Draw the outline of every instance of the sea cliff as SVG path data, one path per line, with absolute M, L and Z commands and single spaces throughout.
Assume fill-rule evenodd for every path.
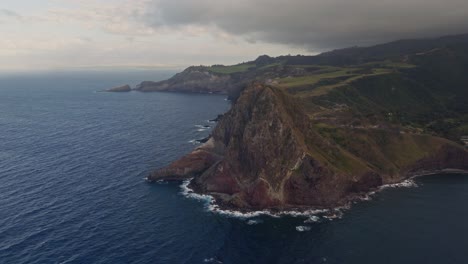
M 292 97 L 279 88 L 256 82 L 246 88 L 232 107 L 221 119 L 214 130 L 211 139 L 189 154 L 148 176 L 148 181 L 193 179 L 190 185 L 196 192 L 213 195 L 221 206 L 243 210 L 273 209 L 320 208 L 343 205 L 351 200 L 384 184 L 400 182 L 414 175 L 448 168 L 468 170 L 468 152 L 462 146 L 443 138 L 422 134 L 402 133 L 393 129 L 379 128 L 366 129 L 360 128 L 343 128 L 351 141 L 345 144 L 320 131 L 303 107 Z
M 227 94 L 233 103 L 232 108 L 220 118 L 209 140 L 187 155 L 167 166 L 155 171 L 148 177 L 148 181 L 193 179 L 189 185 L 195 192 L 213 195 L 220 206 L 243 210 L 309 208 L 322 208 L 342 205 L 384 185 L 398 183 L 413 176 L 449 169 L 468 170 L 468 152 L 463 143 L 468 134 L 468 44 L 468 34 L 430 39 L 403 40 L 371 47 L 336 50 L 315 56 L 282 56 L 278 57 L 260 56 L 256 60 L 229 66 L 220 65 L 191 67 L 163 82 L 144 82 L 136 88 L 141 91 L 167 91 L 217 93 Z

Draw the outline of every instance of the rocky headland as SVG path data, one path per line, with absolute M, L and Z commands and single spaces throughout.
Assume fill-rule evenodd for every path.
M 233 103 L 228 113 L 216 117 L 217 124 L 210 137 L 203 140 L 197 149 L 170 164 L 151 173 L 147 181 L 192 179 L 189 186 L 197 193 L 212 195 L 221 207 L 241 210 L 327 208 L 343 205 L 383 185 L 398 183 L 414 176 L 454 169 L 461 171 L 468 171 L 468 152 L 461 139 L 468 134 L 468 77 L 468 34 L 432 39 L 399 41 L 366 48 L 352 48 L 334 51 L 314 56 L 283 56 L 275 58 L 262 56 L 253 61 L 231 66 L 214 65 L 190 67 L 166 81 L 142 83 L 135 89 L 142 92 L 161 91 L 226 94 Z
M 442 138 L 427 135 L 403 134 L 393 131 L 381 130 L 371 131 L 355 129 L 349 133 L 351 140 L 366 137 L 369 142 L 358 149 L 358 145 L 346 147 L 319 133 L 304 110 L 288 95 L 277 88 L 259 83 L 255 83 L 246 88 L 228 113 L 225 114 L 216 127 L 210 140 L 192 152 L 166 167 L 154 172 L 148 177 L 148 181 L 193 179 L 189 186 L 197 192 L 214 196 L 219 204 L 228 208 L 253 210 L 264 209 L 320 208 L 342 205 L 363 193 L 369 192 L 384 184 L 397 183 L 417 174 L 449 168 L 454 169 L 468 170 L 468 152 L 461 146 Z M 382 137 L 387 138 L 381 143 L 376 145 L 375 140 Z

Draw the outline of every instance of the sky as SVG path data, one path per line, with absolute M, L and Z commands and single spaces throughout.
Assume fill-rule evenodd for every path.
M 274 56 L 290 54 L 316 54 L 324 51 L 352 46 L 366 46 L 404 38 L 432 37 L 455 34 L 468 33 L 468 1 L 463 0 L 263 0 L 57 0 L 0 0 L 0 71 L 32 71 L 62 69 L 155 68 L 181 68 L 192 65 L 233 64 L 254 59 L 263 54 Z

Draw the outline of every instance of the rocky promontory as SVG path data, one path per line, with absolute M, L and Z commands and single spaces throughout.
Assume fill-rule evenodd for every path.
M 155 171 L 148 177 L 148 181 L 192 179 L 190 185 L 195 192 L 213 195 L 220 206 L 245 210 L 271 209 L 322 208 L 342 205 L 382 186 L 401 182 L 413 176 L 442 171 L 447 169 L 468 170 L 468 149 L 463 146 L 464 137 L 468 134 L 468 44 L 468 34 L 431 39 L 398 41 L 371 47 L 341 49 L 314 56 L 289 55 L 277 57 L 261 56 L 255 60 L 229 66 L 218 65 L 190 67 L 166 81 L 158 82 L 144 82 L 136 88 L 141 91 L 164 91 L 218 93 L 227 94 L 233 103 L 232 107 L 227 113 L 212 121 L 218 121 L 209 140 L 192 152 L 164 168 Z
M 399 182 L 417 174 L 444 169 L 468 169 L 468 151 L 461 146 L 448 140 L 431 135 L 403 133 L 390 129 L 337 128 L 339 133 L 342 129 L 349 138 L 346 142 L 321 132 L 320 127 L 316 126 L 306 111 L 294 98 L 278 88 L 259 83 L 253 83 L 244 90 L 229 112 L 222 117 L 214 130 L 210 140 L 192 152 L 166 167 L 154 172 L 148 177 L 148 181 L 193 179 L 190 185 L 196 192 L 213 195 L 221 206 L 249 210 L 270 208 L 283 209 L 310 207 L 318 208 L 342 205 L 361 194 L 368 192 L 384 184 Z
M 107 92 L 128 92 L 132 91 L 131 87 L 127 83 L 127 85 L 120 86 L 112 88 L 105 90 Z

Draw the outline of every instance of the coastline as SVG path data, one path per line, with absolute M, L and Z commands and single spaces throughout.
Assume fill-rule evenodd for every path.
M 325 207 L 312 207 L 308 206 L 285 208 L 266 208 L 261 210 L 247 209 L 241 209 L 232 207 L 220 202 L 215 195 L 210 194 L 198 193 L 193 190 L 189 186 L 193 178 L 183 180 L 179 186 L 181 190 L 181 194 L 187 198 L 203 201 L 205 209 L 210 212 L 228 217 L 237 218 L 244 220 L 262 216 L 267 216 L 277 218 L 286 216 L 307 218 L 303 223 L 319 222 L 321 219 L 332 220 L 341 218 L 346 210 L 350 210 L 353 204 L 360 202 L 369 201 L 373 199 L 371 197 L 384 190 L 391 188 L 411 188 L 418 187 L 414 179 L 421 177 L 440 174 L 468 174 L 468 170 L 452 169 L 448 168 L 439 170 L 414 172 L 414 174 L 401 181 L 382 185 L 365 193 L 352 195 L 343 200 L 344 201 L 333 206 Z M 160 184 L 167 182 L 165 180 L 156 182 Z
M 456 169 L 451 168 L 447 168 L 447 169 L 436 170 L 430 171 L 425 171 L 417 172 L 409 177 L 409 179 L 413 179 L 426 176 L 440 174 L 468 174 L 468 170 Z

